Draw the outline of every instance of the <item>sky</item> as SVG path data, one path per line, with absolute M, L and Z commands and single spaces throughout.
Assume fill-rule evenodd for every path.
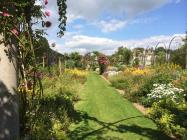
M 61 38 L 58 38 L 56 34 L 58 31 L 58 16 L 57 11 L 56 0 L 48 0 L 49 2 L 45 10 L 51 11 L 51 16 L 46 20 L 50 20 L 52 22 L 52 26 L 47 30 L 48 35 L 47 37 L 50 44 L 55 43 L 57 47 L 53 48 L 59 52 L 64 53 L 68 53 L 76 51 L 82 54 L 93 51 L 99 51 L 108 55 L 112 54 L 116 51 L 118 47 L 122 46 L 130 48 L 141 47 L 147 48 L 148 47 L 154 47 L 159 42 L 164 42 L 167 47 L 171 39 L 175 36 L 180 36 L 184 37 L 187 30 L 187 0 L 67 0 L 67 23 L 65 35 Z M 174 48 L 180 45 L 182 42 L 180 37 L 178 37 L 172 42 L 172 47 Z

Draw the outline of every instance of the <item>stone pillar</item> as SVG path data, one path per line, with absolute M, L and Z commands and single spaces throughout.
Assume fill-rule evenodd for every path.
M 13 54 L 12 53 L 8 54 L 7 52 L 9 52 L 8 50 L 14 49 L 15 52 L 15 47 L 10 45 L 5 47 L 3 42 L 1 45 L 0 43 L 0 140 L 10 140 L 8 139 L 14 140 L 19 139 L 19 109 L 18 111 L 19 100 L 18 96 L 15 91 L 17 87 L 17 65 L 16 60 Z M 2 40 L 2 36 L 0 34 L 0 40 Z

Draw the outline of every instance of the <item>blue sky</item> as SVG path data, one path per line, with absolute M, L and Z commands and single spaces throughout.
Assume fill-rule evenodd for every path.
M 125 46 L 130 48 L 139 47 L 145 47 L 148 45 L 154 47 L 159 41 L 164 42 L 167 44 L 172 37 L 176 35 L 184 36 L 184 34 L 187 30 L 187 0 L 130 0 L 109 0 L 67 0 L 67 7 L 68 5 L 67 14 L 68 19 L 67 24 L 67 30 L 64 37 L 60 38 L 60 39 L 56 37 L 57 27 L 57 18 L 56 5 L 54 4 L 54 0 L 49 0 L 49 4 L 46 8 L 51 11 L 52 15 L 50 19 L 54 25 L 48 31 L 48 39 L 50 43 L 54 42 L 57 44 L 55 49 L 62 53 L 67 52 L 77 51 L 81 53 L 84 53 L 95 50 L 108 54 L 114 53 L 119 46 Z M 179 37 L 173 44 L 175 45 L 179 42 L 181 42 Z

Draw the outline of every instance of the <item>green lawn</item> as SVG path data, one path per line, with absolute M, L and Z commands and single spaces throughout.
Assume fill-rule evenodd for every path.
M 117 93 L 117 91 L 98 75 L 94 73 L 90 73 L 88 76 L 88 79 L 81 93 L 81 100 L 75 106 L 77 111 L 76 116 L 76 123 L 72 124 L 69 129 L 69 138 L 73 140 L 77 140 L 78 139 L 82 140 L 86 139 L 91 140 L 93 139 L 100 140 L 156 140 L 154 139 L 161 140 L 165 140 L 169 138 L 161 133 L 161 132 L 157 130 L 156 125 L 150 120 L 144 117 L 143 114 L 138 111 L 129 101 L 125 100 L 122 96 Z

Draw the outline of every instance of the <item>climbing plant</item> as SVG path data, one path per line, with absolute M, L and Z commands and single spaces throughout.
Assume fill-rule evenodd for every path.
M 17 72 L 19 79 L 18 81 L 19 85 L 17 90 L 20 94 L 20 106 L 21 134 L 25 135 L 24 134 L 32 132 L 32 128 L 34 124 L 33 120 L 28 120 L 27 117 L 33 115 L 33 119 L 37 114 L 38 109 L 37 104 L 38 99 L 42 96 L 42 86 L 40 80 L 42 75 L 38 70 L 35 54 L 35 50 L 37 46 L 35 46 L 40 38 L 42 36 L 46 34 L 44 31 L 45 30 L 53 25 L 53 23 L 47 19 L 51 14 L 46 7 L 48 4 L 48 0 L 0 0 L 0 33 L 4 39 L 0 40 L 0 44 L 4 44 L 7 48 L 5 52 L 10 60 L 10 62 L 13 58 L 17 60 L 17 68 L 18 66 Z M 64 35 L 66 24 L 66 8 L 67 8 L 66 4 L 66 0 L 57 0 L 58 11 L 59 15 L 59 30 L 57 34 L 60 38 Z M 41 5 L 36 5 L 36 1 L 41 3 Z M 38 29 L 37 29 L 32 26 L 39 27 L 43 27 Z

